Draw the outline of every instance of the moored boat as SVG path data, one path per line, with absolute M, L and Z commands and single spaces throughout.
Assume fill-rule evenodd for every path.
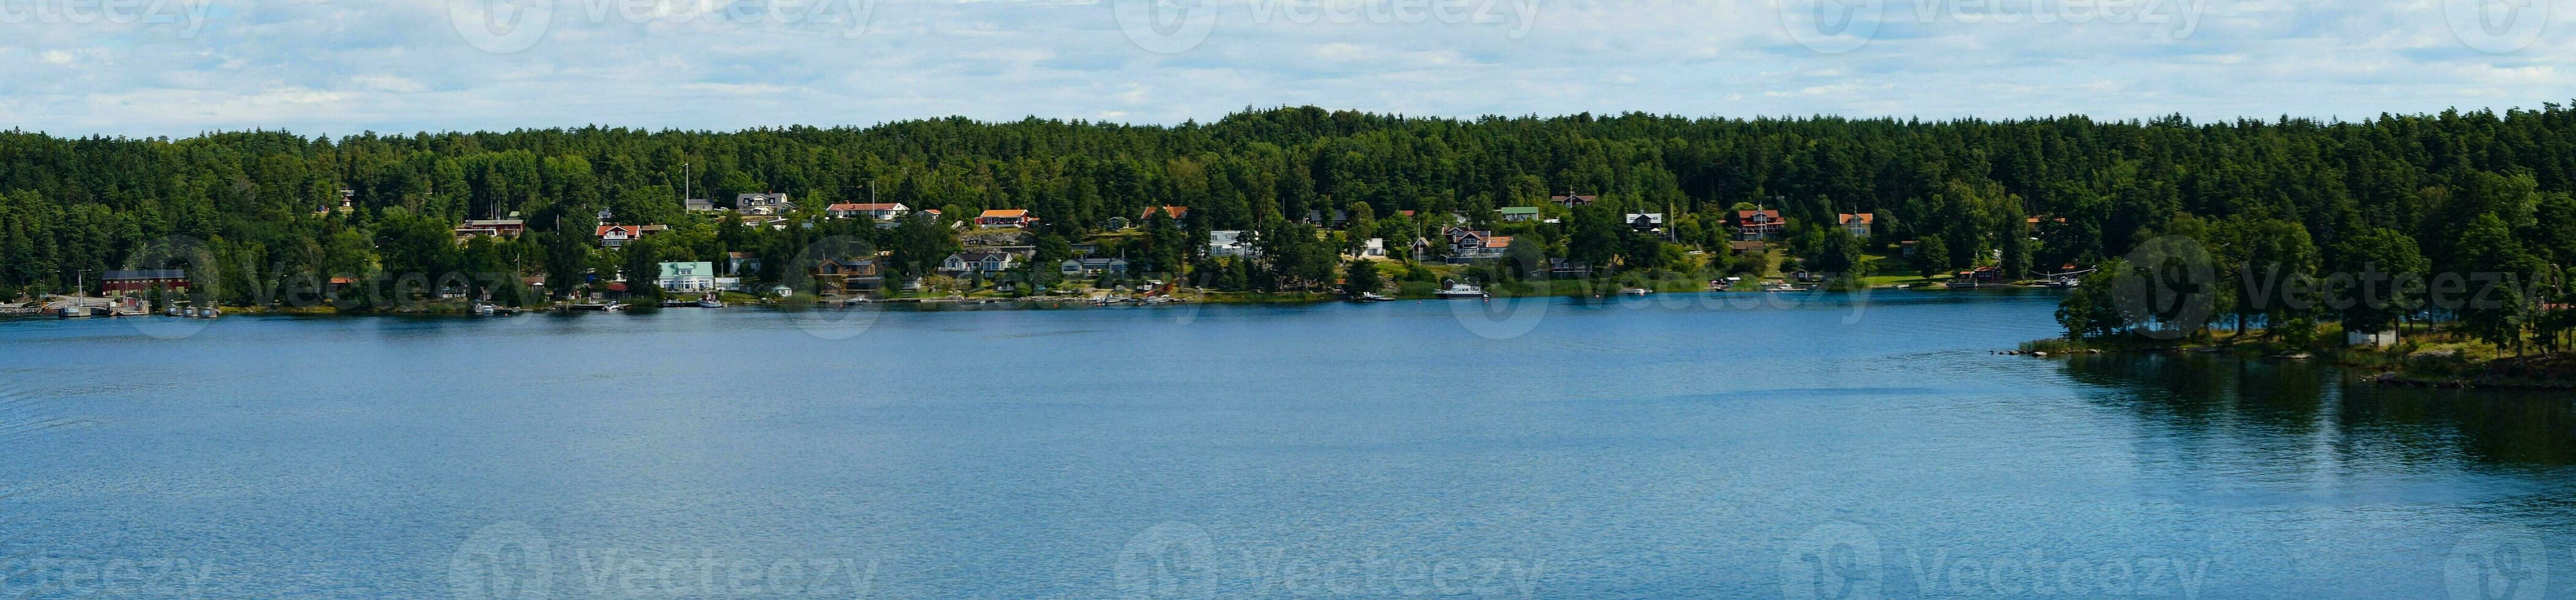
M 1434 296 L 1443 299 L 1484 299 L 1490 296 L 1480 287 L 1462 283 L 1452 283 L 1444 289 L 1435 292 Z

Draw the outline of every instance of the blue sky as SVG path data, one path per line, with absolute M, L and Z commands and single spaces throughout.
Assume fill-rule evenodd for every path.
M 107 0 L 0 0 L 0 121 L 0 125 L 64 134 L 187 135 L 217 129 L 282 128 L 309 135 L 599 125 L 724 129 L 785 125 L 855 125 L 951 115 L 993 120 L 1039 117 L 1157 123 L 1212 119 L 1247 106 L 1304 105 L 1443 116 L 1641 111 L 1699 116 L 1811 115 L 2004 118 L 2065 113 L 2135 119 L 2176 112 L 2199 119 L 2290 115 L 2351 118 L 2449 108 L 2532 107 L 2576 97 L 2576 0 L 2400 0 L 2389 2 L 2168 0 L 1756 0 L 1711 2 L 1540 0 L 777 0 L 771 3 L 706 0 Z

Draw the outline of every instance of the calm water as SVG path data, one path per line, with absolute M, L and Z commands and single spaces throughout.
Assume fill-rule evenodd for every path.
M 2316 365 L 2177 357 L 2017 358 L 1986 353 L 2050 333 L 2054 296 L 1882 292 L 1863 300 L 1823 295 L 1801 306 L 1743 306 L 1679 295 L 1631 301 L 779 313 L 755 308 L 488 319 L 228 318 L 218 321 L 0 321 L 0 523 L 0 596 L 583 597 L 987 597 L 1018 598 L 1481 595 L 1555 597 L 2479 597 L 2576 596 L 2576 403 L 2563 396 L 2378 389 Z M 1511 305 L 1517 321 L 1475 312 Z

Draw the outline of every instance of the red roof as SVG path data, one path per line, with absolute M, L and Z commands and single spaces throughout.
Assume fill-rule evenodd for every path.
M 1148 207 L 1139 218 L 1150 219 L 1158 210 L 1176 219 L 1185 218 L 1190 209 L 1188 206 L 1163 206 L 1159 207 Z
M 983 211 L 979 218 L 1022 218 L 1027 216 L 1029 211 L 1022 209 L 998 209 Z
M 623 225 L 600 225 L 594 235 L 598 237 L 605 237 L 613 230 L 622 231 L 626 237 L 632 238 L 641 236 L 642 232 L 641 226 Z
M 1838 214 L 1839 224 L 1849 225 L 1856 218 L 1863 224 L 1874 224 L 1874 213 L 1860 213 L 1856 214 Z
M 1782 221 L 1778 210 L 1746 210 L 1744 211 L 1737 211 L 1737 218 L 1739 222 L 1752 222 L 1757 215 L 1763 216 L 1765 221 L 1774 222 Z

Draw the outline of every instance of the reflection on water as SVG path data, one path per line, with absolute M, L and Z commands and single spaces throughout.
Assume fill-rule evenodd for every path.
M 2371 383 L 2350 370 L 2314 361 L 2247 359 L 2196 353 L 2079 355 L 2066 359 L 2065 371 L 2094 401 L 2132 411 L 2138 418 L 2179 435 L 2218 435 L 2266 438 L 2286 446 L 2293 440 L 2324 440 L 2347 461 L 2408 460 L 2449 457 L 2493 467 L 2540 472 L 2576 465 L 2576 399 L 2564 393 L 2385 386 Z

